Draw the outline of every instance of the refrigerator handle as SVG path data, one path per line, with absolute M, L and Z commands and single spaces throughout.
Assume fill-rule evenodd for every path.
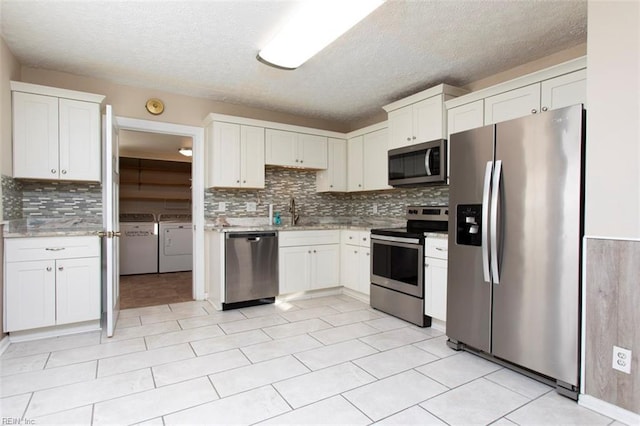
M 483 274 L 484 280 L 487 284 L 491 282 L 489 260 L 489 232 L 488 234 L 489 226 L 489 204 L 491 180 L 491 175 L 493 167 L 493 161 L 489 161 L 486 165 L 483 190 L 482 213 L 482 235 L 481 239 Z
M 498 261 L 498 213 L 500 198 L 500 190 L 502 161 L 497 159 L 493 176 L 491 207 L 490 239 L 491 253 L 491 272 L 494 284 L 500 284 L 500 275 Z
M 425 167 L 427 176 L 431 176 L 432 174 L 430 166 L 430 162 L 432 149 L 430 148 L 428 149 L 427 149 L 425 157 Z

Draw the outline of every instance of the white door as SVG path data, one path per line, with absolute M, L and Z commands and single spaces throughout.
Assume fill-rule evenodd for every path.
M 327 137 L 305 134 L 299 134 L 298 137 L 299 142 L 298 147 L 298 155 L 300 162 L 300 166 L 309 168 L 320 169 L 326 169 L 328 161 Z
M 373 190 L 391 189 L 388 183 L 388 129 L 382 129 L 377 131 L 364 135 L 363 144 L 363 187 L 364 191 Z
M 65 99 L 59 99 L 59 176 L 61 180 L 100 181 L 101 177 L 100 150 L 100 106 L 96 103 Z
M 493 96 L 485 98 L 484 103 L 485 125 L 492 124 L 517 118 L 522 117 L 539 112 L 540 104 L 540 83 L 533 84 L 516 89 Z
M 265 128 L 249 126 L 241 126 L 241 146 L 240 153 L 241 187 L 254 188 L 264 188 L 265 184 Z
M 347 162 L 348 166 L 347 171 L 347 189 L 349 192 L 356 191 L 363 191 L 363 136 L 358 136 L 348 140 L 347 145 Z
M 103 203 L 105 236 L 103 238 L 103 274 L 104 296 L 106 315 L 106 330 L 108 338 L 113 336 L 119 312 L 119 219 L 118 215 L 119 207 L 119 202 L 118 131 L 111 105 L 107 105 L 103 125 L 104 146 L 103 157 L 104 164 L 103 171 Z
M 444 137 L 443 124 L 443 95 L 438 95 L 413 104 L 413 134 L 416 138 L 412 143 L 420 143 L 443 138 Z

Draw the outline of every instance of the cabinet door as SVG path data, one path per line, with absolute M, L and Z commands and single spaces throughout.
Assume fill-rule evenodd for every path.
M 388 129 L 382 129 L 375 132 L 365 134 L 363 140 L 363 186 L 364 190 L 378 190 L 391 188 L 388 184 Z
M 240 187 L 240 174 L 241 152 L 240 126 L 236 124 L 221 122 L 213 122 L 212 127 L 211 134 L 209 162 L 208 172 L 211 176 L 211 180 L 208 184 L 209 187 Z
M 267 165 L 292 166 L 300 166 L 297 150 L 298 150 L 298 134 L 293 132 L 284 131 L 272 129 L 265 129 L 265 161 Z
M 307 291 L 310 287 L 310 270 L 311 248 L 308 246 L 298 246 L 294 247 L 284 247 L 279 249 L 279 293 L 284 294 Z
M 586 105 L 586 71 L 584 69 L 541 82 L 541 106 L 543 111 L 556 109 L 582 103 Z
M 340 272 L 340 276 L 341 284 L 346 287 L 355 291 L 359 291 L 360 273 L 360 247 L 351 245 L 343 245 L 341 253 Z
M 56 325 L 100 319 L 101 311 L 100 257 L 89 258 L 67 259 L 56 261 Z
M 101 178 L 101 141 L 100 106 L 96 103 L 64 99 L 59 99 L 59 178 L 64 180 L 94 181 L 99 182 Z
M 442 259 L 425 258 L 425 314 L 442 321 L 446 321 L 447 285 L 447 261 Z
M 448 133 L 449 135 L 471 129 L 481 127 L 484 125 L 484 101 L 480 99 L 476 101 L 447 110 L 448 126 Z
M 334 287 L 339 285 L 339 273 L 340 251 L 339 244 L 333 244 L 329 245 L 325 245 L 311 246 L 311 288 L 316 289 Z
M 4 331 L 9 332 L 51 326 L 55 325 L 56 317 L 56 298 L 55 261 L 51 260 L 45 261 L 10 262 L 6 263 L 5 302 L 6 320 Z M 97 271 L 95 275 L 99 277 Z
M 58 112 L 58 98 L 54 97 L 18 92 L 13 92 L 13 176 L 17 178 L 52 179 L 58 179 L 59 169 L 58 135 L 59 131 Z
M 443 95 L 438 95 L 413 104 L 413 135 L 416 138 L 413 143 L 420 143 L 438 139 L 442 139 L 446 137 L 444 126 L 443 101 Z
M 316 192 L 343 192 L 347 190 L 347 145 L 346 140 L 342 139 L 328 138 L 328 158 L 327 169 L 317 172 L 316 177 Z
M 413 112 L 412 107 L 410 104 L 409 106 L 392 111 L 388 113 L 389 129 L 389 141 L 388 148 L 391 149 L 407 146 L 417 143 L 413 131 Z
M 356 191 L 363 191 L 363 136 L 359 136 L 348 140 L 347 145 L 347 162 L 348 166 L 347 171 L 347 189 L 349 192 Z
M 240 151 L 241 187 L 250 188 L 264 188 L 265 184 L 265 128 L 249 126 L 241 126 L 241 147 Z
M 358 282 L 358 286 L 357 290 L 362 293 L 368 295 L 370 294 L 370 249 L 361 247 L 359 252 L 358 265 L 359 273 Z
M 540 83 L 530 85 L 490 97 L 484 99 L 485 125 L 487 125 L 521 117 L 534 113 L 538 113 L 540 108 Z
M 316 169 L 326 169 L 328 153 L 327 148 L 327 137 L 305 134 L 298 134 L 298 155 L 299 165 L 302 167 Z

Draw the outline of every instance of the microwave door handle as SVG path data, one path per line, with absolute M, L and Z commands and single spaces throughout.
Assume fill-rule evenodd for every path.
M 425 157 L 425 167 L 427 175 L 427 176 L 431 176 L 432 174 L 430 166 L 430 162 L 432 149 L 430 148 L 428 149 L 427 149 Z

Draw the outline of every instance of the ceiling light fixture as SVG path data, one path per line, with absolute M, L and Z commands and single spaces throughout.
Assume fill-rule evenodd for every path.
M 259 53 L 257 57 L 259 61 L 275 67 L 290 70 L 295 69 L 335 40 L 381 5 L 385 0 L 308 0 L 300 2 L 300 7 L 269 43 Z
M 188 157 L 192 157 L 192 148 L 181 148 L 177 151 L 184 156 Z

